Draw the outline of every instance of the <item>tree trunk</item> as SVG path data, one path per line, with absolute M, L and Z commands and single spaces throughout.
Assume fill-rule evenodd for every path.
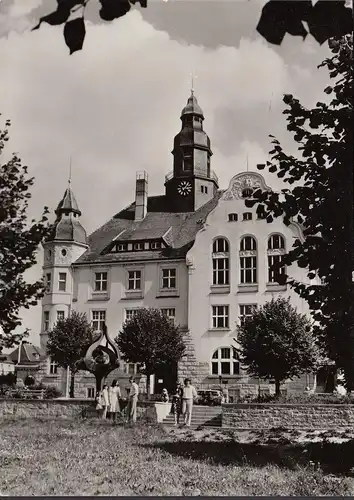
M 281 384 L 280 380 L 277 380 L 276 378 L 275 383 L 275 395 L 278 399 L 279 398 L 281 394 L 280 389 L 280 382 Z
M 70 398 L 74 398 L 75 386 L 75 372 L 73 371 L 71 371 L 70 389 L 69 396 Z

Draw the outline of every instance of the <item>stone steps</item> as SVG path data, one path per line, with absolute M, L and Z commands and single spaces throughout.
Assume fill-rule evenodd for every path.
M 195 405 L 193 408 L 192 415 L 191 428 L 195 429 L 201 427 L 216 428 L 220 428 L 222 424 L 222 415 L 221 408 L 217 407 L 199 406 Z M 171 413 L 163 420 L 162 424 L 169 427 L 174 425 L 174 417 Z M 180 421 L 183 422 L 183 417 L 181 417 Z

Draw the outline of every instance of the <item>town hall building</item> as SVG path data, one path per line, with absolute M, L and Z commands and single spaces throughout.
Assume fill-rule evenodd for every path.
M 55 211 L 56 219 L 51 235 L 44 244 L 44 262 L 43 269 L 47 290 L 42 302 L 41 348 L 44 353 L 49 329 L 60 319 L 65 318 L 73 311 L 84 313 L 98 332 L 106 322 L 110 337 L 115 338 L 126 320 L 142 307 L 158 308 L 179 326 L 186 336 L 187 347 L 186 354 L 177 367 L 169 367 L 169 372 L 154 374 L 155 393 L 163 387 L 173 388 L 177 380 L 189 376 L 198 388 L 217 388 L 221 382 L 228 384 L 230 394 L 238 395 L 258 387 L 260 381 L 251 379 L 240 364 L 234 347 L 237 340 L 237 326 L 254 308 L 279 295 L 289 297 L 300 313 L 308 313 L 307 304 L 289 288 L 276 282 L 272 265 L 292 247 L 294 240 L 303 238 L 300 226 L 294 222 L 286 227 L 280 217 L 269 224 L 255 208 L 246 208 L 245 201 L 255 188 L 269 189 L 261 175 L 252 171 L 245 172 L 237 165 L 226 191 L 220 189 L 217 175 L 211 168 L 211 142 L 203 127 L 204 116 L 193 91 L 181 113 L 182 128 L 173 140 L 173 170 L 165 176 L 165 193 L 159 196 L 148 196 L 148 173 L 137 172 L 134 202 L 113 216 L 108 222 L 88 236 L 80 221 L 81 213 L 70 184 Z M 68 374 L 47 358 L 42 364 L 41 375 L 42 383 L 56 385 L 65 395 L 68 385 Z M 81 372 L 77 379 L 77 396 L 93 397 L 95 384 L 91 373 Z M 122 363 L 120 368 L 110 375 L 125 384 L 130 374 L 136 374 L 136 365 Z M 306 271 L 295 265 L 286 270 L 289 275 L 303 282 L 307 282 Z M 303 391 L 305 386 L 314 383 L 309 377 L 288 385 Z M 262 390 L 272 387 L 272 383 L 262 382 Z

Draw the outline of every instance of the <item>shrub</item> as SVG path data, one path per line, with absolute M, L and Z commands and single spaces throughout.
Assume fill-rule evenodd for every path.
M 354 395 L 350 396 L 351 395 L 342 396 L 334 394 L 306 394 L 300 393 L 302 394 L 285 394 L 278 397 L 274 395 L 248 396 L 242 397 L 238 399 L 238 402 L 243 403 L 263 403 L 286 404 L 354 404 Z
M 44 397 L 46 399 L 54 399 L 62 396 L 62 393 L 54 386 L 48 386 L 45 388 Z

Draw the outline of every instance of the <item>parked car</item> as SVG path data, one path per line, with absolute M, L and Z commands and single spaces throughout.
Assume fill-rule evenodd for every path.
M 198 391 L 197 392 L 197 404 L 201 405 L 210 406 L 216 406 L 221 405 L 222 399 L 222 395 L 221 391 L 217 390 L 200 390 Z

